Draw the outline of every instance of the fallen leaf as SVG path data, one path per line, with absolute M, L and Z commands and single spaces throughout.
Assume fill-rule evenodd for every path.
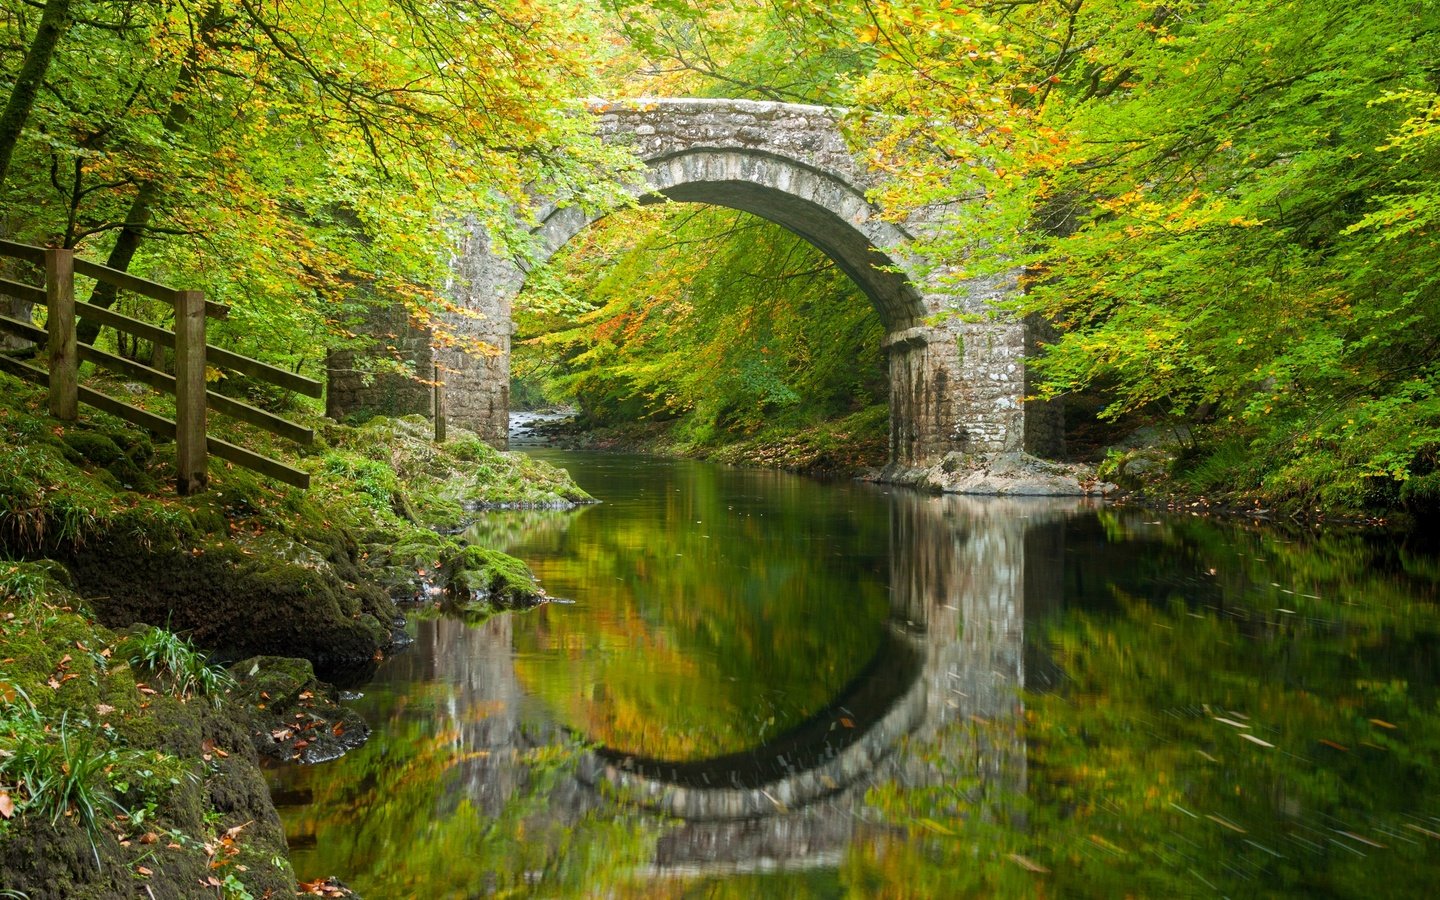
M 141 844 L 148 845 L 156 843 L 158 839 L 158 835 L 154 831 L 145 833 L 139 840 Z
M 240 825 L 232 827 L 225 832 L 225 837 L 229 838 L 233 838 L 251 824 L 253 824 L 253 819 Z
M 0 791 L 0 816 L 9 819 L 13 817 L 15 809 L 15 805 L 8 792 Z
M 336 722 L 333 726 L 331 730 L 335 736 L 339 736 L 343 735 L 345 730 L 343 722 Z
M 145 866 L 141 865 L 136 865 L 136 872 L 143 876 L 149 876 L 153 874 L 153 871 Z
M 1393 724 L 1377 718 L 1369 719 L 1370 723 L 1386 729 L 1395 729 L 1398 727 Z

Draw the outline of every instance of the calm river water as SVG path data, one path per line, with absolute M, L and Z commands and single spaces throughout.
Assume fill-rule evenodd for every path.
M 370 900 L 505 895 L 651 897 L 1257 896 L 1429 896 L 1440 876 L 1440 557 L 1411 541 L 1350 533 L 1308 536 L 1246 525 L 1062 502 L 944 497 L 691 462 L 540 450 L 604 503 L 572 511 L 489 514 L 469 537 L 526 559 L 558 603 L 473 625 L 434 616 L 412 616 L 413 645 L 385 662 L 354 703 L 376 730 L 365 746 L 332 763 L 272 771 L 272 784 L 302 877 L 338 876 Z

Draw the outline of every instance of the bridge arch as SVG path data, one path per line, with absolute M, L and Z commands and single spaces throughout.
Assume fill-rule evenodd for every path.
M 928 264 L 911 249 L 916 237 L 954 213 L 950 207 L 923 208 L 897 223 L 869 200 L 884 182 L 851 150 L 841 126 L 844 110 L 764 101 L 677 99 L 590 101 L 586 108 L 603 140 L 630 148 L 644 165 L 644 184 L 635 190 L 641 204 L 670 200 L 713 204 L 746 211 L 784 226 L 823 250 L 871 298 L 885 325 L 890 387 L 890 461 L 893 475 L 935 464 L 950 452 L 987 453 L 1024 450 L 1044 456 L 1059 452 L 1059 410 L 1023 400 L 1029 392 L 1022 359 L 1033 340 L 1025 323 L 987 313 L 1018 289 L 1014 274 L 958 280 Z M 457 245 L 451 298 L 465 311 L 453 327 L 499 349 L 486 357 L 443 348 L 435 360 L 446 374 L 447 417 L 503 448 L 508 435 L 511 304 L 526 280 L 521 261 L 497 250 L 484 229 L 476 225 Z M 561 203 L 539 210 L 534 258 L 543 262 L 603 213 Z M 364 388 L 352 383 L 339 387 L 332 373 L 332 415 L 345 413 L 345 406 L 375 408 Z
M 783 226 L 816 246 L 858 285 L 875 306 L 887 330 L 894 331 L 917 326 L 927 314 L 924 298 L 905 272 L 907 262 L 892 249 L 904 247 L 914 238 L 899 226 L 876 218 L 862 188 L 797 160 L 762 149 L 701 145 L 647 159 L 646 186 L 637 200 L 643 205 L 675 201 L 722 206 L 743 211 Z M 582 230 L 607 214 L 590 214 L 574 206 L 545 209 L 536 231 L 539 261 L 546 261 Z

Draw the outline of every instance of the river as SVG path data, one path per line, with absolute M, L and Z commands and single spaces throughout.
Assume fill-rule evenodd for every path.
M 1306 535 L 1255 525 L 1065 501 L 931 497 L 900 489 L 646 457 L 539 450 L 604 502 L 574 511 L 488 513 L 467 536 L 525 559 L 558 603 L 472 625 L 428 614 L 411 616 L 412 646 L 386 660 L 353 703 L 375 729 L 367 745 L 332 763 L 271 770 L 271 784 L 301 877 L 338 876 L 370 900 L 501 895 L 653 897 L 1251 896 L 1427 896 L 1440 876 L 1440 557 L 1416 539 L 1357 533 Z

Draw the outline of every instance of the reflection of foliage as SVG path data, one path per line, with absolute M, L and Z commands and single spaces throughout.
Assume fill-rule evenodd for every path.
M 1139 543 L 1191 561 L 1214 582 L 1202 600 L 1172 584 L 1143 601 L 1121 592 L 1114 611 L 1070 612 L 1052 626 L 1050 646 L 1068 678 L 1062 693 L 1028 695 L 1025 722 L 964 722 L 951 725 L 932 747 L 918 748 L 944 775 L 944 788 L 878 788 L 870 797 L 887 818 L 908 825 L 906 837 L 855 851 L 846 864 L 847 881 L 878 886 L 875 892 L 943 888 L 954 893 L 1032 894 L 1041 880 L 1057 895 L 1149 896 L 1286 891 L 1371 896 L 1378 865 L 1384 867 L 1388 892 L 1418 894 L 1440 873 L 1434 805 L 1440 738 L 1433 645 L 1440 626 L 1433 588 L 1391 574 L 1383 552 L 1362 536 L 1329 535 L 1311 542 L 1178 519 Z M 1141 521 L 1114 517 L 1111 536 L 1138 540 Z M 1100 569 L 1115 561 L 1104 554 L 1088 563 Z
M 292 854 L 298 869 L 314 876 L 340 872 L 363 897 L 466 897 L 533 893 L 578 895 L 597 878 L 613 880 L 639 865 L 645 829 L 630 817 L 574 809 L 551 798 L 572 777 L 578 744 L 478 749 L 464 738 L 468 726 L 498 711 L 493 703 L 467 706 L 466 721 L 450 720 L 443 713 L 455 700 L 442 685 L 431 685 L 432 697 L 411 696 L 397 702 L 376 735 L 365 746 L 330 765 L 290 773 L 293 781 L 313 792 L 313 803 L 286 818 L 292 845 L 314 835 L 315 849 L 296 849 Z
M 578 605 L 538 610 L 534 626 L 517 635 L 519 674 L 527 688 L 546 700 L 565 723 L 611 748 L 669 760 L 695 759 L 748 749 L 798 724 L 822 708 L 875 656 L 888 610 L 882 580 L 886 520 L 863 506 L 855 495 L 785 476 L 653 462 L 647 480 L 662 472 L 661 489 L 642 489 L 622 465 L 588 489 L 608 501 L 573 519 L 568 531 L 535 536 L 510 550 L 528 561 L 549 592 L 578 600 Z M 754 500 L 758 482 L 769 482 L 765 501 Z M 685 492 L 674 489 L 683 474 Z

